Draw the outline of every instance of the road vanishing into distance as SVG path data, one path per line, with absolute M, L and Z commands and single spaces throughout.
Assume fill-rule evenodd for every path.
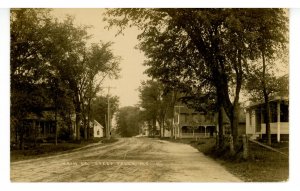
M 143 138 L 120 138 L 117 142 L 110 144 L 97 144 L 66 153 L 52 156 L 35 159 L 20 161 L 11 163 L 11 181 L 14 182 L 240 182 L 241 180 L 231 174 L 223 167 L 213 160 L 199 152 L 194 148 L 186 144 L 176 143 L 157 139 Z

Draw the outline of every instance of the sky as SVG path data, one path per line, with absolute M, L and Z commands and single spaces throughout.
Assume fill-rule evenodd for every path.
M 138 43 L 137 36 L 140 32 L 135 28 L 128 28 L 124 31 L 124 35 L 120 35 L 116 36 L 117 32 L 117 28 L 105 29 L 107 23 L 102 21 L 105 9 L 98 8 L 100 9 L 54 9 L 52 14 L 60 19 L 64 19 L 67 14 L 75 17 L 74 24 L 83 25 L 88 25 L 93 27 L 88 30 L 89 34 L 93 35 L 93 37 L 90 41 L 90 43 L 94 42 L 98 42 L 101 40 L 105 42 L 111 41 L 115 43 L 112 46 L 113 53 L 117 56 L 121 56 L 120 69 L 121 67 L 120 78 L 116 80 L 106 79 L 103 85 L 105 87 L 110 86 L 114 87 L 110 91 L 110 95 L 117 95 L 120 100 L 120 107 L 129 106 L 133 106 L 137 104 L 139 100 L 137 88 L 139 87 L 141 81 L 149 78 L 142 72 L 147 68 L 142 64 L 145 58 L 142 52 L 134 48 Z M 278 61 L 279 70 L 277 71 L 279 76 L 288 73 L 288 66 L 283 66 Z M 107 96 L 107 88 L 102 93 Z M 245 101 L 247 98 L 242 99 Z
M 120 107 L 129 106 L 133 106 L 137 104 L 139 100 L 137 88 L 139 87 L 141 81 L 149 78 L 143 73 L 146 68 L 143 64 L 145 58 L 143 54 L 140 50 L 134 48 L 138 43 L 137 36 L 140 32 L 134 28 L 129 28 L 125 30 L 124 35 L 115 36 L 117 32 L 117 28 L 113 28 L 109 30 L 104 27 L 108 24 L 102 21 L 105 9 L 54 9 L 52 14 L 56 17 L 60 19 L 64 18 L 67 14 L 75 17 L 74 23 L 80 25 L 88 25 L 93 27 L 87 31 L 93 36 L 89 43 L 95 42 L 94 43 L 101 41 L 106 42 L 110 41 L 114 43 L 111 48 L 115 56 L 121 56 L 120 66 L 121 70 L 119 79 L 116 80 L 106 79 L 103 85 L 105 87 L 109 86 L 113 87 L 110 91 L 110 95 L 115 95 L 119 96 L 120 102 Z M 107 89 L 104 89 L 104 95 L 107 95 Z

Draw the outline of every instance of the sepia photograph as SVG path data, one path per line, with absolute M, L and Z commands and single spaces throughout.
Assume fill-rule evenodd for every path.
M 289 136 L 289 20 L 290 10 L 278 8 L 18 8 L 11 8 L 10 16 L 10 182 L 17 182 L 161 182 L 208 183 L 225 182 L 289 182 Z

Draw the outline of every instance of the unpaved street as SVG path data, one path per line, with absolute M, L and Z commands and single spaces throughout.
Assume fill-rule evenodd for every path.
M 186 144 L 174 143 L 157 139 L 141 138 L 121 138 L 118 142 L 108 145 L 99 144 L 72 152 L 48 157 L 11 163 L 11 180 L 21 182 L 116 182 L 208 182 L 231 182 L 242 181 L 228 172 L 221 166 L 192 147 Z

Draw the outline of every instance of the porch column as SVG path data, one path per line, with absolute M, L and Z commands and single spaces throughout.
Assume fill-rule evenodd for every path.
M 179 138 L 182 138 L 182 133 L 181 130 L 182 132 L 181 126 L 178 126 L 178 130 Z
M 180 108 L 179 106 L 178 119 L 178 128 L 177 126 L 178 130 L 177 132 L 178 134 L 177 133 L 178 137 L 177 135 L 178 139 L 180 136 L 180 131 L 179 133 L 180 129 Z
M 278 101 L 277 104 L 277 142 L 280 142 L 280 101 Z
M 265 129 L 265 135 L 266 133 L 266 123 L 264 117 L 264 115 L 261 107 L 261 113 L 260 111 L 261 117 L 261 121 L 260 119 L 261 127 L 263 123 L 262 123 L 264 119 Z M 260 135 L 262 138 L 262 128 L 260 128 Z M 269 115 L 270 117 L 270 112 Z M 270 122 L 270 119 L 269 120 Z
M 174 124 L 173 129 L 174 138 L 175 140 L 177 135 L 176 128 L 177 130 L 177 125 Z
M 204 126 L 205 130 L 205 138 L 207 136 L 206 133 L 206 127 L 208 126 Z

